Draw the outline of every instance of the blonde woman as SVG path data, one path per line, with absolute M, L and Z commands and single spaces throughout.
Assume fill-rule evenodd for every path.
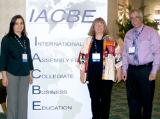
M 118 81 L 121 80 L 121 64 L 120 51 L 120 47 L 117 46 L 115 41 L 109 38 L 108 35 L 107 26 L 103 18 L 96 18 L 93 22 L 91 26 L 90 30 L 88 34 L 90 37 L 86 39 L 85 43 L 80 52 L 79 58 L 78 61 L 80 65 L 80 79 L 82 83 L 89 82 L 87 85 L 89 90 L 91 100 L 92 118 L 93 119 L 109 119 L 110 106 L 111 100 L 111 94 L 113 83 L 114 80 L 117 79 Z M 115 76 L 115 68 L 116 70 L 116 78 Z

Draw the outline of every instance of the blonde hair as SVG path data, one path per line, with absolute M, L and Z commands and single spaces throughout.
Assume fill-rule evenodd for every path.
M 106 23 L 103 18 L 99 17 L 100 18 L 96 18 L 93 22 L 88 33 L 88 35 L 93 36 L 95 35 L 95 28 L 94 30 L 95 25 L 97 22 L 101 22 L 104 26 L 104 33 L 102 34 L 107 35 L 109 34 Z

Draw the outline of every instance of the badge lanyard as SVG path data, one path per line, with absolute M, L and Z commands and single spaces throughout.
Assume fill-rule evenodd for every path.
M 95 53 L 99 52 L 97 50 L 97 45 L 95 40 L 94 38 L 94 43 Z
M 138 40 L 138 39 L 144 28 L 144 25 L 139 33 L 135 33 L 137 32 L 134 30 L 133 34 L 134 32 L 132 45 L 133 46 L 129 47 L 129 49 L 128 53 L 132 55 L 132 54 L 136 54 L 135 53 L 138 49 L 138 45 L 137 47 L 138 43 L 137 44 Z
M 98 53 L 97 44 L 96 43 L 96 39 L 94 37 L 93 41 L 95 50 L 95 53 Z M 103 40 L 103 36 L 102 39 L 100 40 Z
M 22 46 L 22 44 L 16 36 L 15 37 L 15 38 L 21 47 L 24 49 L 24 53 L 22 55 L 22 62 L 27 62 L 28 60 L 28 59 L 27 56 L 28 58 L 26 51 L 26 44 L 24 39 L 23 44 Z
M 138 53 L 138 39 L 144 28 L 144 24 L 140 32 L 138 34 L 135 30 L 135 33 L 133 41 L 134 57 L 134 62 L 135 64 L 139 64 Z
M 138 39 L 144 28 L 144 24 L 140 32 L 136 35 L 133 36 L 135 37 L 133 41 L 133 46 L 137 45 L 136 44 L 135 41 Z
M 100 62 L 100 53 L 98 53 L 97 45 L 95 39 L 95 37 L 93 41 L 94 45 L 93 43 L 95 49 L 95 53 L 92 54 L 92 61 L 95 62 Z
M 15 38 L 19 44 L 24 50 L 24 53 L 26 53 L 26 44 L 24 39 L 23 44 L 22 46 L 22 44 L 16 36 L 15 37 Z

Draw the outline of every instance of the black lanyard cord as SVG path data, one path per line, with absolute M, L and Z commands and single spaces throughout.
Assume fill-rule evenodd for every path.
M 15 36 L 15 38 L 21 47 L 26 51 L 26 44 L 25 40 L 23 40 L 23 44 L 21 43 L 19 39 Z

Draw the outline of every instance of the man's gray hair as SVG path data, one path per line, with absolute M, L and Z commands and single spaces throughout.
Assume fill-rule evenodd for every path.
M 139 17 L 143 20 L 143 14 L 141 10 L 137 9 L 133 9 L 129 12 L 129 16 L 130 18 L 131 14 L 135 12 L 138 13 Z

